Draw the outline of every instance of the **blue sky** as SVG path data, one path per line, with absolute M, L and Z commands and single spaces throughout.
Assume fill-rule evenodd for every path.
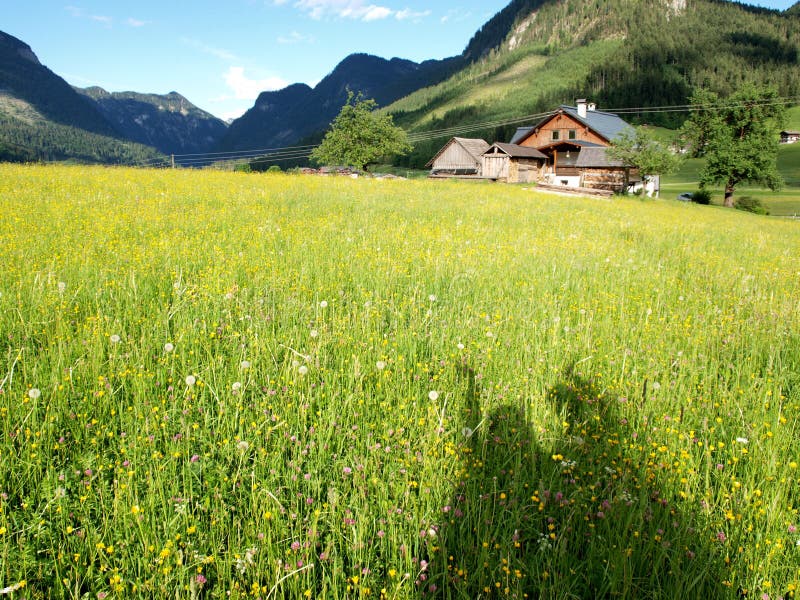
M 0 29 L 28 43 L 42 63 L 77 87 L 100 86 L 108 90 L 162 93 L 177 91 L 202 108 L 222 118 L 236 117 L 252 106 L 259 91 L 279 89 L 291 83 L 302 82 L 314 85 L 351 52 L 366 52 L 388 58 L 396 56 L 417 61 L 459 54 L 475 31 L 511 0 L 439 0 L 435 3 L 414 0 L 160 0 L 115 1 L 83 0 L 3 0 Z M 790 6 L 794 0 L 762 0 L 758 4 L 780 9 Z

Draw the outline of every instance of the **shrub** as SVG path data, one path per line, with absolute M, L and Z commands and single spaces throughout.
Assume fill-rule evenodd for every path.
M 705 205 L 709 205 L 711 201 L 711 193 L 707 189 L 701 188 L 692 194 L 692 202 L 699 204 Z
M 743 197 L 736 198 L 734 202 L 734 208 L 755 214 L 768 215 L 769 211 L 764 206 L 759 198 L 751 196 L 741 196 Z
M 282 171 L 281 167 L 278 165 L 272 165 L 267 169 L 267 173 L 281 173 Z
M 251 173 L 252 169 L 249 163 L 242 163 L 244 164 L 239 164 L 234 167 L 234 171 L 236 172 L 245 173 Z

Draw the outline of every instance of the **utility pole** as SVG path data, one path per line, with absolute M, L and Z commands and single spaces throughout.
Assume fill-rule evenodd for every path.
M 171 154 L 171 168 L 175 169 L 175 155 L 173 154 Z

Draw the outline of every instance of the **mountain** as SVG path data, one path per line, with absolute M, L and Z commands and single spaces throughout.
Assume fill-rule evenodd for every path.
M 126 139 L 153 147 L 166 154 L 206 153 L 214 149 L 227 130 L 227 123 L 200 109 L 176 92 L 163 95 L 122 92 L 111 93 L 99 87 L 75 90 L 90 100 L 104 116 Z
M 385 105 L 420 88 L 440 81 L 457 70 L 463 64 L 460 58 L 427 61 L 419 63 L 398 58 L 386 59 L 366 54 L 354 54 L 345 58 L 314 89 L 304 84 L 295 84 L 278 91 L 261 93 L 253 108 L 232 123 L 219 148 L 224 151 L 272 148 L 290 145 L 308 136 L 326 129 L 346 101 L 348 90 L 360 91 L 380 105 Z
M 507 141 L 517 124 L 507 121 L 541 113 L 580 97 L 590 98 L 602 109 L 641 108 L 626 115 L 628 121 L 678 127 L 686 113 L 661 110 L 656 107 L 687 104 L 694 88 L 707 87 L 725 96 L 745 82 L 773 86 L 783 98 L 800 96 L 800 18 L 795 7 L 783 12 L 719 0 L 514 0 L 478 32 L 464 52 L 474 59 L 447 80 L 415 92 L 384 108 L 407 131 L 418 134 L 455 127 L 463 128 L 456 134 Z M 444 131 L 440 137 L 429 133 L 410 155 L 398 161 L 401 166 L 422 166 L 453 133 Z M 501 124 L 477 126 L 482 123 Z
M 55 160 L 74 159 L 90 162 L 120 163 L 156 159 L 159 155 L 155 150 L 125 140 L 91 102 L 75 92 L 69 84 L 40 63 L 30 46 L 8 34 L 0 31 L 0 160 Z

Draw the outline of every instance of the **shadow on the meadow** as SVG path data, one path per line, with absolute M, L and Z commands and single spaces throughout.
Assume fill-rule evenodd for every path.
M 563 417 L 562 431 L 545 431 L 528 421 L 522 409 L 508 402 L 485 414 L 480 409 L 481 392 L 472 369 L 464 368 L 462 374 L 467 380 L 467 401 L 463 419 L 462 469 L 449 504 L 442 508 L 441 524 L 435 537 L 429 540 L 427 561 L 416 584 L 419 595 L 426 597 L 469 598 L 501 597 L 520 598 L 633 598 L 718 597 L 732 592 L 722 584 L 725 578 L 720 552 L 715 552 L 713 535 L 700 526 L 700 506 L 690 508 L 661 478 L 658 453 L 642 465 L 641 454 L 626 451 L 627 445 L 637 443 L 638 436 L 618 414 L 619 399 L 607 398 L 570 366 L 563 372 L 563 380 L 548 391 L 549 409 Z

